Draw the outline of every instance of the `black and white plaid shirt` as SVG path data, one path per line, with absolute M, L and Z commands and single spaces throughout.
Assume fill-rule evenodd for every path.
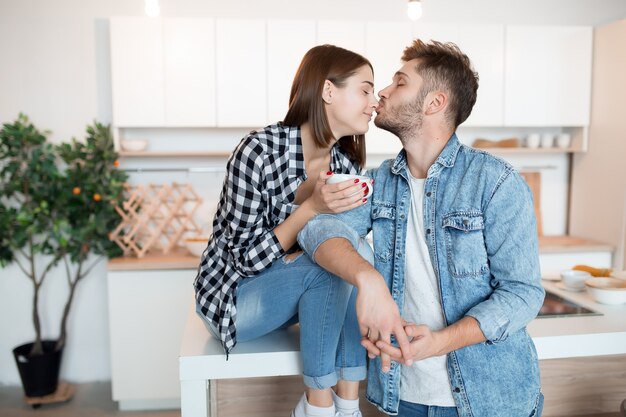
M 307 179 L 301 142 L 301 132 L 299 127 L 291 127 L 278 123 L 267 127 L 258 132 L 254 131 L 243 138 L 227 162 L 227 171 L 213 224 L 213 233 L 204 252 L 194 284 L 197 302 L 202 312 L 218 329 L 225 352 L 229 352 L 236 345 L 236 297 L 235 290 L 240 279 L 254 275 L 269 267 L 273 261 L 285 254 L 273 230 L 289 216 L 298 206 L 293 203 L 298 186 Z M 331 150 L 330 170 L 337 173 L 360 173 L 360 168 L 345 155 L 336 144 Z

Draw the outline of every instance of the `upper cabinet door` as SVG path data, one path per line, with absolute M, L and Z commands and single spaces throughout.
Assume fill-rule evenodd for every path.
M 216 20 L 217 94 L 217 126 L 222 127 L 250 127 L 259 128 L 268 124 L 267 113 L 266 26 L 264 20 Z
M 118 126 L 129 127 L 163 126 L 165 122 L 164 99 L 164 80 L 161 19 L 123 17 L 110 19 L 112 101 L 113 113 L 113 123 Z
M 589 124 L 590 108 L 592 52 L 592 27 L 546 27 L 508 26 L 506 30 L 505 91 L 505 124 L 511 126 L 585 126 Z
M 468 119 L 464 122 L 462 126 L 503 126 L 504 120 L 504 26 L 500 25 L 459 25 L 458 46 L 468 56 L 479 76 L 479 85 L 476 103 Z
M 165 120 L 167 126 L 190 127 L 215 126 L 216 122 L 215 65 L 215 24 L 213 19 L 168 18 L 163 20 L 163 32 L 165 83 Z
M 273 123 L 277 121 L 282 121 L 287 112 L 292 82 L 304 54 L 316 44 L 316 30 L 315 21 L 269 20 L 267 24 L 267 43 L 268 77 L 267 81 L 268 89 L 268 122 Z
M 365 23 L 354 21 L 317 21 L 317 44 L 330 44 L 344 48 L 360 54 L 365 54 L 366 50 L 365 43 Z

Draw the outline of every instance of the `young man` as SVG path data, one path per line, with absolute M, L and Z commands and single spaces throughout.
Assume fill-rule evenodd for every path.
M 543 302 L 544 292 L 540 283 L 536 226 L 531 193 L 524 181 L 509 164 L 484 152 L 461 145 L 454 131 L 469 116 L 476 99 L 478 80 L 467 57 L 455 45 L 417 40 L 403 52 L 404 64 L 394 76 L 392 84 L 381 91 L 375 124 L 399 136 L 404 149 L 395 160 L 386 161 L 368 174 L 375 180 L 373 196 L 366 205 L 340 215 L 321 215 L 312 220 L 299 235 L 300 246 L 319 264 L 331 272 L 355 284 L 359 294 L 356 308 L 370 361 L 367 398 L 384 412 L 404 416 L 519 417 L 540 416 L 543 404 L 536 351 L 525 325 L 535 318 Z M 371 296 L 371 286 L 379 288 L 382 280 L 390 292 L 380 293 L 381 299 L 393 298 L 405 322 L 404 332 L 394 331 L 398 340 L 410 337 L 409 352 L 403 345 L 402 353 L 389 333 L 371 325 L 373 315 L 382 323 L 386 314 Z M 375 268 L 359 257 L 353 246 L 372 229 L 374 239 Z

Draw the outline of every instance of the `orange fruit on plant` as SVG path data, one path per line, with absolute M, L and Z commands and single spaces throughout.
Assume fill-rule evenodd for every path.
M 113 164 L 115 167 L 119 167 L 120 165 L 120 164 L 119 160 L 116 160 L 116 162 L 115 160 Z
M 76 195 L 80 194 L 81 190 L 80 187 L 75 187 L 72 189 L 72 193 L 75 195 Z
M 93 196 L 93 200 L 97 202 L 98 202 L 102 200 L 102 196 L 100 194 L 96 193 Z

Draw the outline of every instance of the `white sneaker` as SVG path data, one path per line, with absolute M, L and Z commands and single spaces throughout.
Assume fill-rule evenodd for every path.
M 338 411 L 336 412 L 335 417 L 362 417 L 362 414 L 360 410 L 356 410 L 358 411 L 354 411 L 352 414 L 348 415 Z
M 305 406 L 306 398 L 306 394 L 303 394 L 303 395 L 297 404 L 295 408 L 291 413 L 291 417 L 306 417 Z

